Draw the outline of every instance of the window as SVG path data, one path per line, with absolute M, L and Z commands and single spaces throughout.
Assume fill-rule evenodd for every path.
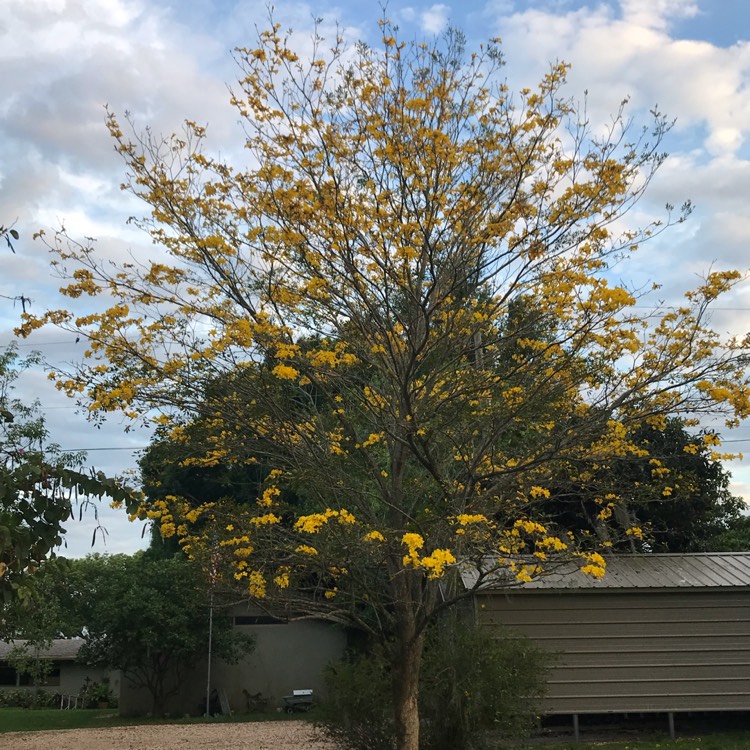
M 0 686 L 11 686 L 15 687 L 17 684 L 17 675 L 16 670 L 5 662 L 0 662 Z
M 6 662 L 0 662 L 0 687 L 14 687 L 18 686 L 25 687 L 29 687 L 33 686 L 33 680 L 31 674 L 23 672 L 19 675 L 16 670 Z M 60 666 L 55 666 L 50 672 L 42 684 L 48 686 L 60 686 Z

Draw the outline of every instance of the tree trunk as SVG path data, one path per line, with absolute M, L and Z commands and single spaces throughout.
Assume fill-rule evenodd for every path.
M 396 651 L 393 667 L 393 691 L 396 743 L 396 750 L 419 750 L 419 715 L 418 704 L 420 668 L 425 634 L 414 635 L 413 633 L 402 633 L 402 639 Z

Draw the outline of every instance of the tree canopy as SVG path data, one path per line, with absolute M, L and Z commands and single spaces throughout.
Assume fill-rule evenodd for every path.
M 101 664 L 121 671 L 130 683 L 147 691 L 152 700 L 151 713 L 162 715 L 167 698 L 178 691 L 185 675 L 195 661 L 207 653 L 209 638 L 210 596 L 205 579 L 181 556 L 158 559 L 142 551 L 133 555 L 91 556 L 74 562 L 68 587 L 69 605 L 83 625 L 81 635 L 86 639 L 79 658 L 90 664 Z M 230 618 L 219 611 L 213 621 L 212 648 L 216 657 L 232 662 L 251 649 L 252 641 L 232 630 Z
M 589 534 L 607 546 L 622 552 L 702 552 L 723 550 L 722 536 L 740 521 L 745 504 L 741 498 L 733 496 L 729 489 L 730 475 L 716 455 L 717 434 L 710 432 L 692 433 L 677 419 L 669 418 L 659 427 L 646 423 L 633 427 L 628 436 L 638 450 L 616 458 L 602 467 L 592 463 L 583 474 L 584 480 L 579 486 L 565 482 L 559 489 L 551 486 L 551 496 L 545 503 L 548 516 L 562 527 Z M 597 497 L 609 498 L 607 502 L 597 502 Z M 597 487 L 599 491 L 592 494 L 591 487 Z
M 56 444 L 50 443 L 44 417 L 36 403 L 26 404 L 14 396 L 15 383 L 26 369 L 41 362 L 36 353 L 22 359 L 14 346 L 0 352 L 0 596 L 6 600 L 28 594 L 28 575 L 34 572 L 44 560 L 54 555 L 54 548 L 64 543 L 64 523 L 71 518 L 76 504 L 80 510 L 94 498 L 109 497 L 118 502 L 130 500 L 130 492 L 118 482 L 92 470 L 85 471 L 85 454 L 64 453 Z
M 378 48 L 315 37 L 309 60 L 300 58 L 278 24 L 260 33 L 256 47 L 236 51 L 241 76 L 232 97 L 245 128 L 246 167 L 209 154 L 205 127 L 191 121 L 174 137 L 126 134 L 114 113 L 108 127 L 130 171 L 125 186 L 149 204 L 151 213 L 138 221 L 163 253 L 117 265 L 63 234 L 51 242 L 67 296 L 101 298 L 106 307 L 79 317 L 64 309 L 24 318 L 23 333 L 49 322 L 83 333 L 90 342 L 85 361 L 76 372 L 59 373 L 58 387 L 86 402 L 94 415 L 118 410 L 133 419 L 157 417 L 177 442 L 200 426 L 203 448 L 184 465 L 259 464 L 267 469 L 254 504 L 193 503 L 172 494 L 130 511 L 159 520 L 164 536 L 177 536 L 188 554 L 205 559 L 259 603 L 354 625 L 383 643 L 391 660 L 398 750 L 417 750 L 419 732 L 417 691 L 425 628 L 448 606 L 467 594 L 457 578 L 460 564 L 479 568 L 478 586 L 493 575 L 513 586 L 566 559 L 576 560 L 587 574 L 603 576 L 606 563 L 592 536 L 554 527 L 546 504 L 553 492 L 586 492 L 604 523 L 621 499 L 599 480 L 613 462 L 649 453 L 632 435 L 642 424 L 663 430 L 668 416 L 689 424 L 702 414 L 724 412 L 730 425 L 748 415 L 747 342 L 724 339 L 707 325 L 708 306 L 741 278 L 734 271 L 715 271 L 677 307 L 644 313 L 637 294 L 608 270 L 683 213 L 635 229 L 624 220 L 663 161 L 662 141 L 671 126 L 659 112 L 640 130 L 630 125 L 624 106 L 602 130 L 563 92 L 566 66 L 553 64 L 536 89 L 510 93 L 499 72 L 503 60 L 496 40 L 467 55 L 462 35 L 453 29 L 432 43 L 404 42 L 385 20 Z M 670 470 L 652 456 L 648 470 L 657 478 Z M 283 490 L 295 491 L 303 504 L 286 504 Z

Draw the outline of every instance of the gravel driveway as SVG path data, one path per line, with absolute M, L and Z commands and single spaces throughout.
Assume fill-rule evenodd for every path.
M 242 750 L 332 750 L 330 745 L 314 737 L 314 729 L 306 722 L 284 721 L 280 722 L 260 722 L 182 725 L 155 725 L 76 730 L 7 733 L 0 735 L 0 748 L 10 750 Z

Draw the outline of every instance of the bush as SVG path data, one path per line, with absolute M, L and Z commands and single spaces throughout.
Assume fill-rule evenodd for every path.
M 117 707 L 117 701 L 113 693 L 110 688 L 108 679 L 104 678 L 101 682 L 93 681 L 88 677 L 86 677 L 78 695 L 80 701 L 80 705 L 84 708 L 96 708 L 103 704 L 113 707 Z
M 27 689 L 18 688 L 16 689 L 4 689 L 0 690 L 0 707 L 7 708 L 55 708 L 60 706 L 60 695 L 57 693 L 53 693 L 41 690 Z
M 547 667 L 551 657 L 524 637 L 507 632 L 491 635 L 488 631 L 450 617 L 437 624 L 428 635 L 420 684 L 420 711 L 424 720 L 421 727 L 422 745 L 426 750 L 460 750 L 483 747 L 488 736 L 499 732 L 506 737 L 526 736 L 536 723 L 538 705 L 544 693 Z
M 376 649 L 367 654 L 350 652 L 344 660 L 332 663 L 326 669 L 325 676 L 327 696 L 320 710 L 318 725 L 335 746 L 349 750 L 392 750 L 394 742 L 393 717 L 391 702 L 391 683 L 389 665 L 381 649 Z
M 536 721 L 536 708 L 543 693 L 549 656 L 526 638 L 509 633 L 492 636 L 486 631 L 461 622 L 451 615 L 433 627 L 427 637 L 420 680 L 421 746 L 424 750 L 466 750 L 484 747 L 487 739 L 497 732 L 514 737 L 528 733 Z M 323 706 L 319 723 L 325 734 L 338 747 L 348 750 L 392 750 L 394 743 L 391 679 L 388 661 L 380 648 L 365 654 L 352 653 L 344 660 L 331 664 L 326 672 L 327 700 Z

